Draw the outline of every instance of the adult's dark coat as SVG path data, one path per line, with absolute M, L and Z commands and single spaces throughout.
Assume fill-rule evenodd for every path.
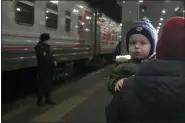
M 135 122 L 139 123 L 148 122 L 166 122 L 170 123 L 185 122 L 185 62 L 180 62 L 160 60 L 152 60 L 141 64 L 139 67 L 135 77 L 132 77 L 126 81 L 125 80 L 124 86 L 121 90 L 115 94 L 110 104 L 106 108 L 106 115 L 107 123 L 120 123 Z
M 55 70 L 55 66 L 54 62 L 55 60 L 53 56 L 52 55 L 52 51 L 51 53 L 50 46 L 48 44 L 44 43 L 40 44 L 40 42 L 35 48 L 36 52 L 38 67 L 40 72 L 45 74 L 52 75 L 54 74 Z

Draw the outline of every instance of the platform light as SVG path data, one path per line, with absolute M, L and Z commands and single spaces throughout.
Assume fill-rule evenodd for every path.
M 165 14 L 166 12 L 166 10 L 162 10 L 162 13 Z
M 15 9 L 18 11 L 21 11 L 21 9 L 19 8 Z
M 161 18 L 159 19 L 162 21 L 165 19 Z
M 142 9 L 142 13 L 143 12 L 146 10 Z
M 125 3 L 125 1 L 121 2 L 124 3 Z
M 163 24 L 161 23 L 157 24 L 160 26 Z
M 185 10 L 183 10 L 183 13 L 185 13 Z
M 48 19 L 47 15 L 46 18 L 47 19 Z
M 159 25 L 157 28 L 158 29 L 160 29 Z
M 139 3 L 143 3 L 143 0 L 139 0 Z
M 120 23 L 120 26 L 122 26 L 122 23 Z
M 80 11 L 76 9 L 73 9 L 74 14 L 75 13 L 78 13 Z

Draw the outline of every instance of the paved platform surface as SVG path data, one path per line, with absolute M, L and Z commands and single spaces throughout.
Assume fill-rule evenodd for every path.
M 107 83 L 109 79 L 109 73 L 113 68 L 116 65 L 110 65 L 108 66 L 95 72 L 89 74 L 75 82 L 72 83 L 64 87 L 59 88 L 53 91 L 53 98 L 57 103 L 55 106 L 47 105 L 41 108 L 36 106 L 36 101 L 35 97 L 30 98 L 29 104 L 22 106 L 15 110 L 13 110 L 5 116 L 2 117 L 2 122 L 5 123 L 26 122 L 24 123 L 43 122 L 96 122 L 106 123 L 104 110 L 106 105 L 109 103 L 112 96 L 107 90 Z

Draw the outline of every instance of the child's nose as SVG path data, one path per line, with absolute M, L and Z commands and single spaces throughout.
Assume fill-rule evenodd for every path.
M 139 44 L 135 44 L 135 48 L 139 48 L 141 46 Z

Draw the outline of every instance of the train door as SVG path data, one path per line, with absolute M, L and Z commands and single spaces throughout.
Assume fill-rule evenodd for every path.
M 96 10 L 95 17 L 95 22 L 94 20 L 95 26 L 95 31 L 94 35 L 95 39 L 94 50 L 95 50 L 94 55 L 96 55 L 100 54 L 100 40 L 101 36 L 100 38 L 101 34 L 101 26 L 100 19 L 102 15 L 102 13 L 101 13 L 97 11 Z
M 93 13 L 86 10 L 84 13 L 83 18 L 82 16 L 83 27 L 84 35 L 84 39 L 86 43 L 90 44 L 90 45 L 91 51 L 90 49 L 92 56 L 94 51 L 94 46 L 93 48 L 95 40 L 94 37 L 94 31 L 95 33 L 93 26 L 94 28 L 94 17 Z

